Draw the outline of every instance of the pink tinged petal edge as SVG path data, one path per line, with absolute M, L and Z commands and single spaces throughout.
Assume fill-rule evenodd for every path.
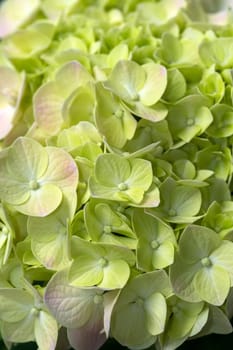
M 0 67 L 0 105 L 1 103 L 0 111 L 0 140 L 7 136 L 13 127 L 13 121 L 17 113 L 21 100 L 24 91 L 25 83 L 25 74 L 26 73 L 22 72 L 21 77 L 17 72 L 10 68 L 6 67 Z M 10 104 L 13 103 L 14 105 Z
M 24 23 L 31 17 L 35 14 L 39 6 L 39 0 L 20 0 L 20 7 L 18 0 L 9 0 L 1 5 L 0 12 L 0 38 L 3 38 L 13 33 Z M 14 17 L 15 14 L 15 19 Z
M 103 314 L 99 312 L 101 311 L 96 309 L 94 313 L 90 319 L 83 327 L 75 329 L 68 328 L 67 331 L 68 339 L 72 347 L 77 350 L 97 350 L 104 344 L 107 339 L 106 335 L 104 331 L 103 318 Z
M 7 136 L 10 131 L 11 131 L 13 125 L 12 123 L 14 116 L 15 112 L 15 108 L 9 105 L 7 105 L 0 109 L 0 140 Z
M 167 71 L 165 67 L 157 64 L 153 65 L 147 64 L 148 65 L 144 68 L 147 74 L 146 81 L 143 88 L 139 91 L 139 95 L 142 102 L 145 106 L 150 106 L 154 104 L 159 101 L 165 90 L 167 85 Z M 156 88 L 156 84 L 160 84 L 158 88 Z M 154 91 L 153 95 L 152 91 Z
M 45 85 L 41 86 L 34 95 L 33 104 L 35 119 L 38 124 L 39 128 L 40 128 L 45 132 L 50 135 L 56 135 L 60 129 L 63 123 L 63 114 L 62 116 L 63 105 L 66 99 L 60 95 L 58 87 L 55 82 L 50 82 Z
M 49 158 L 49 164 L 47 170 L 43 176 L 40 180 L 41 183 L 53 183 L 57 186 L 62 189 L 76 189 L 78 184 L 79 174 L 77 166 L 75 162 L 71 156 L 65 151 L 61 149 L 54 147 L 48 147 L 46 148 Z

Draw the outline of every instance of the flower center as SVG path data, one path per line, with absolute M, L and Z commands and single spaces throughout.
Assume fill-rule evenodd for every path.
M 38 308 L 34 307 L 31 309 L 31 313 L 33 316 L 37 316 L 39 314 L 40 310 Z
M 151 246 L 153 249 L 157 249 L 160 245 L 156 240 L 152 240 L 154 241 L 151 241 Z
M 121 205 L 119 205 L 116 210 L 118 211 L 116 212 L 123 213 L 124 213 L 125 208 Z
M 176 305 L 172 307 L 172 312 L 175 313 L 176 313 L 180 310 L 178 306 Z
M 110 234 L 112 231 L 111 226 L 107 225 L 105 225 L 104 228 L 104 233 Z
M 94 297 L 94 303 L 97 304 L 103 303 L 103 296 L 101 295 L 96 294 Z
M 2 232 L 5 236 L 6 235 L 9 233 L 9 229 L 5 226 L 3 226 L 2 228 Z
M 121 183 L 118 185 L 118 189 L 121 191 L 124 191 L 128 189 L 128 185 L 125 183 Z
M 105 258 L 101 258 L 99 261 L 99 265 L 103 268 L 103 267 L 107 266 L 108 262 Z
M 176 214 L 177 214 L 175 209 L 170 209 L 168 213 L 170 217 L 171 216 L 176 216 Z
M 127 157 L 128 156 L 131 154 L 128 152 L 123 152 L 123 156 Z
M 138 101 L 140 98 L 139 94 L 136 92 L 133 94 L 132 95 L 131 99 L 134 101 Z
M 136 304 L 139 305 L 143 305 L 144 304 L 144 300 L 140 297 L 139 296 L 136 300 Z
M 188 118 L 186 123 L 188 127 L 189 126 L 193 126 L 194 124 L 194 120 L 192 118 Z
M 202 259 L 201 262 L 203 267 L 211 267 L 212 265 L 211 259 L 208 257 L 206 257 Z
M 119 111 L 118 109 L 115 113 L 115 117 L 119 118 L 120 119 L 123 117 L 124 113 L 123 111 L 119 109 Z
M 39 189 L 40 186 L 38 182 L 36 181 L 38 180 L 32 180 L 29 182 L 29 186 L 31 190 L 35 190 Z

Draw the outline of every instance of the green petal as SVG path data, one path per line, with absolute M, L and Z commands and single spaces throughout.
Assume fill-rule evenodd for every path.
M 105 186 L 101 184 L 96 180 L 94 176 L 90 176 L 89 182 L 89 186 L 91 194 L 93 198 L 99 198 L 111 200 L 125 201 L 126 202 L 128 201 L 128 197 L 123 198 L 118 195 L 118 189 L 115 187 L 112 188 L 108 186 Z
M 42 10 L 49 19 L 55 20 L 59 18 L 65 11 L 66 15 L 72 8 L 75 4 L 76 4 L 77 0 L 70 0 L 67 2 L 65 2 L 61 0 L 56 1 L 52 0 L 44 0 L 42 4 L 41 5 Z
M 213 170 L 215 174 L 216 177 L 221 178 L 225 181 L 228 177 L 231 170 L 231 159 L 230 161 L 231 154 L 229 149 L 227 148 L 223 148 L 221 149 L 217 146 L 209 146 L 211 147 L 207 147 L 197 153 L 197 164 L 198 168 L 202 169 L 206 169 Z
M 230 322 L 228 317 L 226 315 L 221 309 L 221 308 L 211 305 L 209 305 L 209 313 L 207 322 L 200 335 L 204 334 L 203 335 L 214 333 L 221 334 L 228 334 L 232 332 L 232 326 Z
M 189 334 L 190 331 L 194 325 L 197 318 L 197 316 L 187 316 L 183 314 L 185 313 L 179 312 L 173 314 L 169 321 L 169 325 L 168 332 L 170 338 L 174 339 L 178 339 L 184 337 Z
M 166 89 L 163 95 L 163 99 L 164 99 L 170 102 L 174 102 L 179 99 L 183 97 L 186 91 L 186 81 L 184 77 L 181 72 L 177 69 L 176 68 L 172 68 L 167 71 L 168 77 L 168 81 Z
M 24 319 L 30 311 L 32 307 L 34 304 L 34 299 L 30 294 L 23 290 L 10 288 L 10 289 L 6 288 L 0 290 L 0 320 L 12 323 L 20 321 Z
M 214 106 L 211 110 L 214 119 L 213 122 L 206 131 L 208 135 L 219 138 L 228 137 L 232 135 L 233 133 L 233 125 L 232 127 L 233 121 L 233 109 L 230 105 L 219 104 Z
M 48 230 L 48 236 L 47 241 L 43 242 L 42 237 L 39 241 L 32 238 L 31 243 L 31 249 L 36 258 L 48 269 L 57 271 L 67 267 L 70 262 L 69 246 L 68 235 L 63 233 L 55 233 L 53 238 Z M 49 250 L 49 255 L 48 253 Z
M 56 347 L 58 335 L 58 326 L 56 320 L 48 313 L 42 310 L 41 309 L 38 316 L 35 321 L 35 338 L 36 342 L 40 349 L 48 350 L 53 349 Z
M 191 331 L 190 336 L 194 336 L 200 332 L 204 327 L 207 324 L 209 315 L 209 309 L 208 307 L 204 307 L 204 308 L 200 313 L 197 318 L 195 323 Z
M 109 225 L 116 226 L 116 227 L 121 226 L 122 222 L 121 218 L 117 215 L 111 210 L 111 207 L 104 203 L 100 203 L 96 205 L 95 210 L 96 217 L 97 217 L 99 221 L 105 225 Z
M 56 186 L 52 184 L 45 184 L 35 190 L 31 190 L 30 194 L 30 198 L 24 203 L 14 206 L 21 213 L 31 216 L 36 216 L 43 217 L 48 215 L 54 211 L 60 204 L 62 200 L 62 193 L 60 189 Z
M 88 232 L 93 240 L 102 242 L 115 244 L 130 247 L 130 248 L 135 247 L 136 243 L 135 235 L 131 229 L 126 223 L 121 216 L 117 214 L 109 204 L 90 201 L 85 207 L 85 222 Z
M 34 108 L 35 118 L 40 128 L 47 134 L 51 135 L 56 135 L 66 121 L 66 107 L 65 103 L 68 97 L 79 87 L 88 82 L 92 80 L 92 78 L 82 65 L 75 61 L 73 61 L 66 64 L 57 72 L 55 81 L 51 82 L 41 86 L 36 93 L 33 100 Z
M 19 321 L 13 323 L 3 322 L 1 328 L 1 334 L 3 338 L 4 339 L 9 342 L 16 343 L 24 343 L 28 342 L 33 341 L 35 340 L 34 331 L 34 327 L 35 317 L 33 314 L 29 313 L 25 318 Z
M 159 102 L 152 106 L 145 106 L 142 102 L 138 101 L 140 102 L 136 102 L 132 105 L 127 105 L 127 108 L 134 114 L 146 120 L 153 122 L 157 122 L 161 121 L 165 119 L 168 113 L 168 110 L 164 103 Z
M 61 234 L 65 234 L 67 231 L 67 223 L 72 217 L 72 213 L 70 213 L 69 206 L 65 199 L 62 204 L 51 214 L 42 219 L 37 217 L 29 217 L 27 221 L 27 229 L 29 234 L 32 238 L 38 242 L 44 243 L 52 241 L 57 235 Z
M 159 269 L 164 268 L 172 264 L 174 259 L 174 246 L 171 242 L 167 241 L 162 244 L 153 252 L 152 257 L 152 264 L 155 269 Z
M 114 338 L 121 344 L 128 347 L 136 349 L 144 348 L 153 344 L 156 338 L 150 334 L 147 329 L 146 324 L 146 314 L 144 310 L 143 306 L 139 305 L 136 303 L 131 303 L 120 308 L 116 306 L 113 312 L 111 323 L 111 333 Z
M 49 157 L 49 164 L 46 171 L 40 181 L 45 184 L 50 183 L 57 185 L 60 189 L 64 191 L 64 192 L 68 190 L 75 191 L 77 186 L 78 178 L 78 170 L 75 162 L 73 158 L 65 151 L 61 149 L 53 147 L 47 147 L 46 150 Z
M 182 186 L 176 188 L 175 193 L 173 193 L 172 198 L 172 204 L 171 208 L 175 210 L 176 214 L 172 216 L 180 215 L 183 216 L 195 216 L 199 212 L 201 205 L 201 194 L 199 190 L 200 189 L 189 187 L 182 187 Z
M 133 223 L 134 229 L 139 239 L 137 249 L 137 258 L 138 266 L 148 271 L 155 269 L 159 269 L 167 266 L 173 262 L 175 238 L 172 229 L 164 223 L 159 219 L 151 215 L 146 214 L 142 211 L 138 210 L 135 210 L 133 216 Z
M 195 287 L 199 294 L 201 299 L 211 304 L 216 305 L 222 305 L 224 302 L 229 292 L 230 286 L 230 280 L 228 272 L 221 267 L 215 265 L 209 268 L 203 268 L 196 273 L 194 280 Z
M 142 4 L 138 4 L 137 8 L 140 14 L 140 19 L 141 19 L 147 23 L 151 23 L 159 27 L 165 24 L 170 20 L 176 16 L 181 8 L 185 6 L 185 2 L 182 0 L 165 0 L 165 1 L 157 3 L 145 2 L 147 3 Z
M 60 324 L 66 327 L 77 328 L 81 327 L 87 323 L 90 319 L 95 306 L 94 299 L 96 295 L 100 296 L 102 295 L 102 291 L 96 288 L 78 288 L 73 286 L 69 284 L 68 277 L 68 270 L 65 269 L 60 272 L 56 273 L 49 282 L 46 288 L 44 299 L 46 305 L 52 314 Z
M 136 277 L 128 282 L 127 286 L 122 291 L 122 301 L 120 298 L 119 304 L 121 300 L 124 304 L 128 299 L 128 297 L 132 298 L 132 293 L 128 293 L 130 291 L 146 300 L 148 298 L 153 294 L 158 292 L 162 294 L 166 297 L 171 296 L 172 290 L 168 276 L 165 270 L 159 270 L 155 271 L 149 272 L 141 274 Z M 147 285 L 147 288 L 144 286 Z
M 127 281 L 130 275 L 130 269 L 128 265 L 125 261 L 121 260 L 111 260 L 113 261 L 109 261 L 108 266 L 104 267 L 103 274 L 103 278 L 100 284 L 98 284 L 98 287 L 105 289 L 118 289 L 123 288 Z
M 126 159 L 115 154 L 105 154 L 99 156 L 96 162 L 95 169 L 95 175 L 98 181 L 102 184 L 109 187 L 115 187 L 119 184 L 124 182 L 129 178 L 131 171 L 130 163 Z
M 140 204 L 143 199 L 144 194 L 144 190 L 140 188 L 135 187 L 137 188 L 132 187 L 132 188 L 127 189 L 129 190 L 119 192 L 118 195 L 120 199 L 121 200 L 125 200 L 136 204 Z
M 169 127 L 173 135 L 176 139 L 179 138 L 185 142 L 189 142 L 194 136 L 199 135 L 204 132 L 211 123 L 213 119 L 211 112 L 208 108 L 210 104 L 209 100 L 203 96 L 197 95 L 190 95 L 185 97 L 181 100 L 176 103 L 169 111 L 167 118 L 168 124 L 169 122 Z M 194 107 L 190 110 L 190 104 Z
M 185 159 L 181 159 L 174 162 L 173 168 L 177 175 L 182 179 L 192 179 L 194 178 L 196 174 L 196 170 L 195 167 L 191 161 Z
M 10 204 L 15 205 L 19 205 L 25 202 L 29 199 L 30 195 L 30 192 L 27 184 L 22 184 L 20 181 L 16 180 L 10 178 L 11 174 L 7 173 L 4 168 L 5 167 L 1 167 L 0 170 L 0 198 L 4 201 L 8 202 Z M 0 163 L 3 163 L 2 159 L 1 161 L 0 159 Z
M 177 255 L 173 264 L 170 268 L 170 277 L 172 286 L 176 295 L 186 301 L 193 302 L 198 302 L 202 300 L 198 293 L 198 289 L 196 289 L 194 282 L 194 277 L 200 268 L 200 263 L 186 265 L 185 261 L 183 260 Z
M 109 91 L 103 88 L 101 84 L 97 84 L 96 90 L 97 96 L 97 107 L 95 111 L 95 118 L 99 131 L 106 137 L 106 141 L 111 145 L 118 148 L 122 148 L 125 144 L 128 139 L 132 139 L 137 125 L 136 121 L 127 109 L 123 107 L 120 103 L 118 99 Z M 114 128 L 115 133 L 111 133 Z
M 166 88 L 167 82 L 167 73 L 166 68 L 158 64 L 152 63 L 152 62 L 146 64 L 142 66 L 146 73 L 146 78 L 144 86 L 140 90 L 139 92 L 140 100 L 145 106 L 150 106 L 155 104 L 160 99 L 164 92 Z
M 32 139 L 25 137 L 19 137 L 13 144 L 9 149 L 8 154 L 7 161 L 7 165 L 12 178 L 14 178 L 22 182 L 28 182 L 31 180 L 38 180 L 45 172 L 47 168 L 48 164 L 48 156 L 45 148 L 42 147 L 39 143 Z
M 29 59 L 33 56 L 38 54 L 44 50 L 50 45 L 51 39 L 46 35 L 39 31 L 32 28 L 28 28 L 26 29 L 22 29 L 17 31 L 7 38 L 5 42 L 4 48 L 7 53 L 8 57 L 14 58 L 18 58 L 24 60 Z
M 231 200 L 231 196 L 229 188 L 227 184 L 224 180 L 218 178 L 208 179 L 209 186 L 202 188 L 203 203 L 202 204 L 204 210 L 207 210 L 210 204 L 214 201 L 222 202 L 223 201 L 227 201 Z
M 132 101 L 139 98 L 138 91 L 142 89 L 146 81 L 146 72 L 136 63 L 132 61 L 120 60 L 114 68 L 111 74 L 109 80 L 105 84 L 106 87 L 111 89 L 114 93 L 124 100 L 127 101 Z
M 167 32 L 164 32 L 162 38 L 162 42 L 161 48 L 160 55 L 163 60 L 169 64 L 171 64 L 178 63 L 181 59 L 182 61 L 182 44 L 180 40 L 171 33 Z
M 133 159 L 130 161 L 132 169 L 131 173 L 127 181 L 130 187 L 134 187 L 143 189 L 144 191 L 148 190 L 152 182 L 153 176 L 151 164 L 150 162 L 143 159 Z
M 184 217 L 182 218 L 195 216 L 199 211 L 202 203 L 202 199 L 200 189 L 196 188 L 190 186 L 180 185 L 171 178 L 167 178 L 160 187 L 162 200 L 161 203 L 162 208 L 165 210 L 168 216 L 167 220 L 169 220 L 179 216 Z
M 210 256 L 212 262 L 213 261 L 214 266 L 215 265 L 221 267 L 226 270 L 229 274 L 231 279 L 231 283 L 232 285 L 233 277 L 233 244 L 231 241 L 227 241 L 223 240 L 220 246 L 215 250 L 214 250 Z
M 181 310 L 182 310 L 183 313 L 188 316 L 195 316 L 199 314 L 202 310 L 205 304 L 204 302 L 194 303 L 188 303 L 182 300 L 178 299 L 178 301 L 176 305 L 178 305 L 178 309 Z
M 233 58 L 231 54 L 231 48 L 233 44 L 232 38 L 224 37 L 220 37 L 222 38 L 216 38 L 215 40 L 207 41 L 202 41 L 204 42 L 200 45 L 199 52 L 200 56 L 205 65 L 209 67 L 213 64 L 215 64 L 217 69 L 219 69 L 231 67 L 233 60 Z
M 107 338 L 108 338 L 110 334 L 111 318 L 113 310 L 114 307 L 118 299 L 120 292 L 119 290 L 113 290 L 106 293 L 105 292 L 104 299 L 104 330 Z
M 127 237 L 127 236 L 122 235 L 118 235 L 114 233 L 110 235 L 108 234 L 103 234 L 99 240 L 99 242 L 124 247 L 131 249 L 136 249 L 137 241 L 136 239 Z
M 98 260 L 91 258 L 93 257 L 83 256 L 79 256 L 72 264 L 69 273 L 69 279 L 72 285 L 75 286 L 92 286 L 100 284 L 102 280 L 104 275 L 103 270 L 103 268 L 99 262 L 98 264 Z M 101 259 L 100 257 L 99 260 Z
M 160 203 L 160 193 L 158 188 L 153 182 L 149 189 L 145 192 L 143 198 L 141 202 L 137 204 L 135 203 L 131 205 L 135 207 L 149 208 L 158 207 Z
M 137 349 L 149 347 L 155 340 L 155 336 L 151 336 L 147 327 L 151 327 L 152 332 L 157 331 L 160 326 L 158 328 L 158 323 L 163 324 L 164 313 L 163 309 L 161 320 L 157 321 L 156 312 L 150 305 L 156 303 L 161 300 L 161 293 L 166 296 L 171 294 L 171 289 L 169 284 L 168 277 L 164 270 L 159 271 L 142 274 L 136 277 L 132 278 L 122 290 L 114 307 L 111 322 L 111 333 L 117 341 L 128 347 Z M 148 301 L 147 308 L 146 305 L 147 299 Z M 165 315 L 166 313 L 166 304 L 165 306 Z M 160 297 L 156 297 L 159 293 Z M 155 315 L 150 313 L 155 312 Z M 162 303 L 164 305 L 163 300 Z
M 191 225 L 186 227 L 182 234 L 180 238 L 179 244 L 180 250 L 180 254 L 183 259 L 189 263 L 193 263 L 196 262 L 201 261 L 202 258 L 209 257 L 211 253 L 221 245 L 221 238 L 213 231 L 206 227 L 201 226 L 197 225 Z
M 196 303 L 189 303 L 184 301 L 180 299 L 176 299 L 174 304 L 171 302 L 171 310 L 172 314 L 169 320 L 168 329 L 168 333 L 170 338 L 176 339 L 184 337 L 195 327 L 197 332 L 198 327 L 203 327 L 203 322 L 207 322 L 208 312 L 208 307 L 204 308 L 204 312 L 203 312 L 204 302 Z M 203 313 L 203 318 L 201 315 Z M 198 319 L 200 315 L 200 319 Z
M 98 144 L 102 142 L 101 136 L 95 126 L 91 123 L 87 121 L 80 121 L 78 124 L 71 127 L 67 129 L 62 130 L 59 134 L 57 138 L 57 146 L 63 148 L 64 148 L 68 151 L 74 150 L 75 149 L 80 146 L 84 146 L 91 143 Z
M 113 245 L 105 244 L 98 245 L 102 248 L 103 255 L 107 260 L 108 258 L 109 262 L 116 260 L 118 261 L 119 260 L 125 261 L 131 267 L 135 265 L 135 257 L 134 252 L 125 247 L 121 247 Z
M 148 240 L 147 239 L 139 238 L 137 246 L 136 257 L 137 255 L 137 266 L 140 270 L 149 271 L 153 271 L 154 269 L 153 265 L 152 264 L 152 258 L 153 250 L 150 244 L 148 244 Z
M 125 44 L 120 44 L 116 46 L 109 52 L 109 53 L 107 57 L 107 62 L 109 67 L 113 68 L 118 62 L 120 60 L 127 60 L 129 56 L 129 50 L 127 45 Z
M 71 101 L 69 101 L 69 106 L 67 112 L 68 117 L 71 125 L 76 125 L 80 122 L 82 121 L 86 121 L 93 122 L 95 103 L 95 99 L 94 88 L 92 84 L 91 83 L 87 83 L 86 85 L 78 87 L 73 95 Z
M 75 90 L 79 87 L 93 80 L 92 76 L 88 73 L 88 72 L 79 62 L 75 61 L 72 61 L 67 63 L 63 66 L 59 70 L 56 75 L 56 83 L 58 84 L 58 88 L 62 91 L 64 98 L 64 100 Z
M 160 293 L 154 293 L 148 298 L 146 300 L 144 304 L 145 309 L 146 313 L 146 321 L 147 327 L 149 331 L 152 335 L 156 335 L 161 333 L 164 331 L 166 320 L 167 311 L 167 307 L 166 302 L 164 296 Z
M 142 210 L 134 210 L 133 215 L 133 223 L 134 229 L 136 233 L 139 238 L 147 238 L 149 242 L 150 241 L 156 239 L 161 243 L 166 242 L 164 241 L 170 240 L 175 243 L 175 238 L 172 230 L 171 227 L 164 223 L 162 220 L 151 214 L 143 212 Z
M 206 73 L 203 77 L 199 85 L 199 89 L 203 95 L 205 95 L 209 97 L 214 100 L 215 103 L 219 103 L 222 99 L 224 95 L 225 91 L 225 85 L 221 75 L 219 73 L 212 71 L 208 72 L 208 69 Z M 211 66 L 210 69 L 211 71 Z

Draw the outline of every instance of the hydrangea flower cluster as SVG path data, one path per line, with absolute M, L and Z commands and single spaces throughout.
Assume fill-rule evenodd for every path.
M 201 3 L 187 0 L 125 0 L 20 0 L 5 0 L 0 7 L 0 307 L 0 335 L 9 349 L 13 343 L 36 342 L 39 350 L 55 350 L 62 338 L 66 337 L 69 345 L 78 350 L 98 350 L 110 336 L 129 349 L 144 349 L 155 344 L 157 350 L 174 350 L 189 338 L 202 336 L 213 332 L 225 334 L 232 331 L 230 319 L 233 315 L 233 240 L 232 161 L 233 139 L 233 27 L 230 10 L 217 14 L 207 13 Z

